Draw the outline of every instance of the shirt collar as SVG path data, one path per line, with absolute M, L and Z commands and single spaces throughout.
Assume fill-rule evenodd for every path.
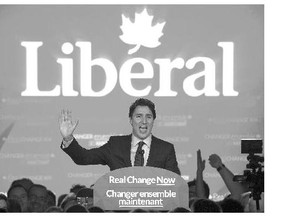
M 136 145 L 141 141 L 145 142 L 145 143 L 150 149 L 152 138 L 152 134 L 149 135 L 146 139 L 142 140 L 138 138 L 132 134 L 132 139 L 131 143 L 132 147 L 138 146 Z

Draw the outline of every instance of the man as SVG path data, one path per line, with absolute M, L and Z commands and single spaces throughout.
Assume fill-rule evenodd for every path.
M 59 120 L 60 131 L 63 138 L 61 147 L 72 159 L 75 163 L 80 165 L 97 164 L 108 165 L 111 171 L 119 168 L 135 166 L 148 166 L 166 169 L 176 173 L 180 175 L 180 172 L 176 158 L 175 151 L 173 144 L 167 142 L 157 138 L 151 134 L 156 114 L 154 103 L 147 99 L 139 98 L 130 106 L 129 113 L 129 120 L 132 127 L 132 134 L 124 136 L 111 136 L 108 142 L 101 147 L 88 150 L 81 147 L 73 137 L 73 133 L 79 121 L 73 122 L 70 111 L 62 111 Z
M 33 184 L 30 188 L 28 192 L 28 208 L 29 212 L 45 212 L 45 211 L 47 208 L 47 191 L 48 191 L 46 187 L 42 185 L 38 184 Z
M 21 207 L 21 211 L 23 212 L 27 212 L 28 208 L 28 197 L 27 192 L 23 186 L 19 184 L 15 184 L 11 186 L 8 191 L 7 194 L 8 199 L 14 199 L 18 201 Z

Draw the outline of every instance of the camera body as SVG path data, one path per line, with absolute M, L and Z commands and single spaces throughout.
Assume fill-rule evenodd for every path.
M 247 159 L 249 163 L 246 166 L 247 170 L 244 170 L 244 171 L 243 175 L 235 175 L 233 179 L 233 181 L 242 182 L 246 182 L 251 190 L 251 196 L 252 196 L 254 200 L 258 200 L 258 202 L 261 198 L 261 193 L 264 192 L 264 167 L 263 162 L 264 164 L 264 157 L 256 154 L 262 154 L 263 150 L 263 141 L 259 139 L 244 139 L 242 140 L 241 141 L 241 153 L 244 154 L 248 154 Z

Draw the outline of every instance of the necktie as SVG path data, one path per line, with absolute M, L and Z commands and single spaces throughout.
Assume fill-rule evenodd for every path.
M 134 166 L 143 166 L 144 164 L 144 149 L 143 151 L 142 147 L 145 143 L 142 141 L 141 140 L 138 144 L 138 146 L 135 157 Z

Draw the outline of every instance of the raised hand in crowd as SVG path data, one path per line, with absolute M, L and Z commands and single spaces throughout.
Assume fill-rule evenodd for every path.
M 201 152 L 200 148 L 197 152 L 197 165 L 196 182 L 196 193 L 198 198 L 207 198 L 205 194 L 205 190 L 203 176 L 203 172 L 205 168 L 205 160 L 202 160 Z
M 62 136 L 64 141 L 69 142 L 73 140 L 73 133 L 77 126 L 79 121 L 73 121 L 72 118 L 71 111 L 67 110 L 61 110 L 61 113 L 58 120 L 59 124 L 59 126 L 60 132 Z
M 223 164 L 221 158 L 217 154 L 213 154 L 209 156 L 209 161 L 210 165 L 218 171 L 220 175 L 231 194 L 230 198 L 236 199 L 237 200 L 241 200 L 241 194 L 247 191 L 247 187 L 246 189 L 241 183 L 233 181 L 234 174 Z

